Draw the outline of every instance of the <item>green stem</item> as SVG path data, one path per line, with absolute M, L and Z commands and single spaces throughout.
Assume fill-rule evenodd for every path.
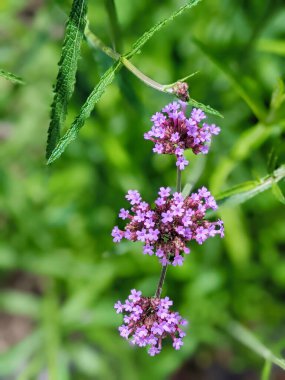
M 93 33 L 89 30 L 88 23 L 85 29 L 85 36 L 89 44 L 92 48 L 99 49 L 111 58 L 115 60 L 120 60 L 123 65 L 134 75 L 148 86 L 153 88 L 161 92 L 165 93 L 174 94 L 174 88 L 177 84 L 177 82 L 182 82 L 196 74 L 197 72 L 189 75 L 173 83 L 164 85 L 157 82 L 147 76 L 143 73 L 124 56 L 119 54 L 111 48 L 107 46 Z
M 166 275 L 168 265 L 167 263 L 164 267 L 163 265 L 161 272 L 157 287 L 155 295 L 155 298 L 160 298 L 162 290 Z M 176 186 L 176 190 L 177 192 L 181 192 L 181 172 L 179 168 L 177 167 Z

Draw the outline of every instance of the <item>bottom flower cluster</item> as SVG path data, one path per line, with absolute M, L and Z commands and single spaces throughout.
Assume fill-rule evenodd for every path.
M 173 342 L 173 346 L 177 351 L 183 344 L 182 338 L 185 336 L 185 332 L 179 327 L 186 325 L 187 321 L 181 317 L 178 312 L 169 311 L 169 308 L 173 303 L 168 297 L 162 298 L 141 297 L 141 291 L 133 290 L 123 305 L 119 300 L 114 306 L 118 314 L 119 313 L 125 313 L 123 325 L 119 327 L 120 335 L 126 339 L 131 338 L 130 343 L 142 347 L 150 345 L 148 352 L 152 357 L 160 352 L 162 347 L 162 340 L 169 336 Z

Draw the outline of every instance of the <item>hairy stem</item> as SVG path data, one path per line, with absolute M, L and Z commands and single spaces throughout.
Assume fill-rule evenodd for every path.
M 162 266 L 162 268 L 159 280 L 156 291 L 155 296 L 155 298 L 160 298 L 162 290 L 166 275 L 168 264 L 164 265 L 166 266 Z M 181 170 L 177 167 L 176 186 L 176 190 L 177 192 L 181 192 Z

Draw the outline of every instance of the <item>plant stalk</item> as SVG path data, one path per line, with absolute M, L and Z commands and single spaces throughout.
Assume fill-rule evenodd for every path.
M 167 263 L 164 267 L 163 265 L 161 272 L 155 295 L 155 298 L 160 298 L 162 291 L 162 290 L 166 275 L 168 265 Z M 181 192 L 181 170 L 177 167 L 176 186 L 176 190 L 177 192 Z

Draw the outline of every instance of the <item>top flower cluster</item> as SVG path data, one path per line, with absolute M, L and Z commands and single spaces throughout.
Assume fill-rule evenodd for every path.
M 153 141 L 155 144 L 153 151 L 159 154 L 172 154 L 176 155 L 177 159 L 176 165 L 180 170 L 184 170 L 185 166 L 189 163 L 185 158 L 183 154 L 186 149 L 192 149 L 193 153 L 196 154 L 200 153 L 204 154 L 208 153 L 209 145 L 211 141 L 212 135 L 216 135 L 220 133 L 220 128 L 213 124 L 202 123 L 202 120 L 206 119 L 205 113 L 200 109 L 193 109 L 189 118 L 186 117 L 186 109 L 187 103 L 180 100 L 181 101 L 171 103 L 164 107 L 161 112 L 158 112 L 152 116 L 151 120 L 153 123 L 152 129 L 143 135 L 145 139 Z

